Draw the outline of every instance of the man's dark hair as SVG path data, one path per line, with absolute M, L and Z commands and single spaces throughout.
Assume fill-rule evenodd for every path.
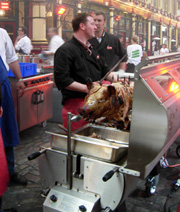
M 25 35 L 26 33 L 27 35 L 27 28 L 24 26 L 19 26 L 19 28 L 21 28 Z
M 79 28 L 80 23 L 86 24 L 87 20 L 87 16 L 88 17 L 92 15 L 85 13 L 80 13 L 78 14 L 73 18 L 72 23 L 73 32 L 77 32 Z
M 123 36 L 122 34 L 118 34 L 117 36 L 120 40 Z
M 101 15 L 103 16 L 105 21 L 106 21 L 106 14 L 104 12 L 100 11 L 96 11 L 95 10 L 94 15 L 98 15 L 96 16 Z

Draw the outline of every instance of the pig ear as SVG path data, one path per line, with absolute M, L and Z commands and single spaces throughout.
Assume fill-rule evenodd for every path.
M 108 89 L 109 96 L 111 96 L 115 95 L 116 91 L 114 86 L 110 85 L 109 84 Z
M 87 78 L 86 80 L 86 84 L 89 91 L 93 86 L 92 79 L 91 78 Z

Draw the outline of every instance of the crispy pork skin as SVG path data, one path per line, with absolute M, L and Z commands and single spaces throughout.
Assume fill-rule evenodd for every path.
M 117 82 L 110 85 L 105 84 L 101 85 L 93 85 L 88 87 L 90 88 L 89 92 L 85 98 L 83 107 L 79 108 L 79 112 L 81 116 L 82 115 L 84 119 L 89 121 L 92 122 L 99 118 L 104 117 L 105 117 L 105 122 L 108 123 L 113 126 L 115 125 L 120 128 L 123 129 L 127 129 L 129 125 L 130 121 L 129 117 L 129 113 L 132 108 L 133 85 L 133 83 L 127 84 L 129 83 Z

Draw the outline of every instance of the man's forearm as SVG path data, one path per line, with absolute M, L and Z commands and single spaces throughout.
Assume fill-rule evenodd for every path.
M 15 61 L 9 64 L 9 66 L 11 70 L 18 80 L 22 78 L 22 77 L 19 65 L 18 61 L 19 60 Z
M 85 93 L 88 93 L 88 90 L 87 85 L 81 83 L 74 81 L 76 82 L 71 83 L 70 85 L 66 87 L 67 90 L 71 90 Z
M 125 72 L 126 68 L 126 62 L 121 62 L 119 68 L 120 69 L 124 70 Z
M 45 52 L 47 51 L 43 52 L 44 55 L 51 56 L 52 55 L 53 57 L 54 53 L 52 52 L 47 52 L 49 51 Z

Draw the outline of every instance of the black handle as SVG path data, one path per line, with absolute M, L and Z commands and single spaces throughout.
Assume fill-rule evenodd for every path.
M 34 104 L 38 104 L 38 95 L 37 91 L 33 93 L 32 96 L 32 103 Z
M 44 102 L 44 92 L 41 90 L 39 90 L 35 92 L 32 94 L 32 103 L 36 105 L 40 103 Z
M 114 174 L 116 171 L 117 170 L 112 170 L 108 172 L 107 172 L 102 179 L 104 182 L 108 181 Z
M 43 152 L 34 152 L 34 153 L 28 156 L 28 160 L 32 160 L 40 156 Z

